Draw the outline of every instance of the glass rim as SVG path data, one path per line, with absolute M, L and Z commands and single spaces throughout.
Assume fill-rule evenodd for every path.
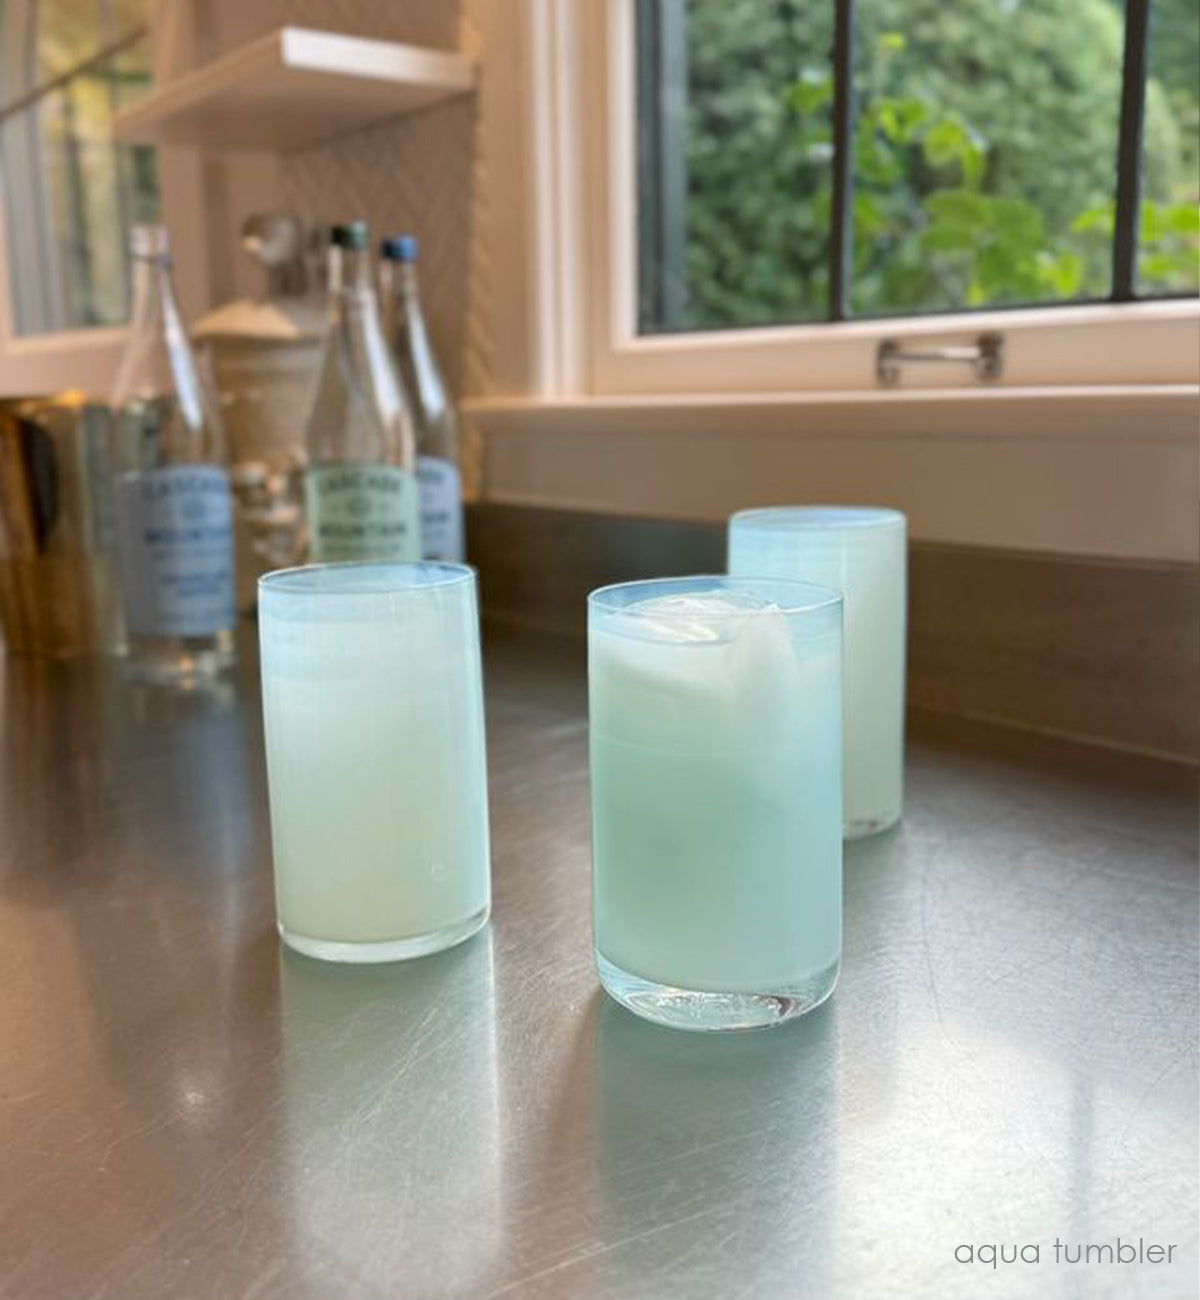
M 736 524 L 748 526 L 781 524 L 795 531 L 831 531 L 839 529 L 868 529 L 908 524 L 905 513 L 891 507 L 829 503 L 803 505 L 758 507 L 740 510 L 731 515 L 728 522 L 731 528 Z
M 651 618 L 668 621 L 674 618 L 695 620 L 697 614 L 688 612 L 639 611 L 633 605 L 612 603 L 605 599 L 614 593 L 643 588 L 660 588 L 692 583 L 710 582 L 732 587 L 781 587 L 797 593 L 808 593 L 798 603 L 784 605 L 774 601 L 772 607 L 729 610 L 702 615 L 704 619 L 713 621 L 769 614 L 794 615 L 842 606 L 843 594 L 832 587 L 796 579 L 756 575 L 716 574 L 693 574 L 634 580 L 609 584 L 595 589 L 588 594 L 588 606 L 636 619 Z
M 295 596 L 388 596 L 404 592 L 440 589 L 474 581 L 477 572 L 473 566 L 455 562 L 431 560 L 412 561 L 353 561 L 291 566 L 270 571 L 260 576 L 256 584 L 259 592 Z M 365 574 L 369 571 L 397 574 L 395 582 L 354 584 L 353 574 Z M 403 580 L 401 575 L 415 570 L 434 571 L 442 576 L 434 580 L 415 583 Z M 326 575 L 347 575 L 347 582 L 324 580 Z

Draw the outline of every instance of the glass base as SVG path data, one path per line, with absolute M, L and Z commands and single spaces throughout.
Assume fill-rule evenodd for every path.
M 456 946 L 473 936 L 487 923 L 490 913 L 490 904 L 467 919 L 438 931 L 402 939 L 360 943 L 326 940 L 301 935 L 288 930 L 280 921 L 277 926 L 280 937 L 287 946 L 309 957 L 332 962 L 367 964 L 401 961 L 422 957 Z
M 638 1016 L 660 1025 L 698 1032 L 739 1031 L 777 1026 L 812 1011 L 830 996 L 837 982 L 840 963 L 836 961 L 817 974 L 792 987 L 769 993 L 713 992 L 688 990 L 649 981 L 625 971 L 608 961 L 597 950 L 596 959 L 601 985 L 614 1000 Z
M 882 832 L 897 824 L 901 818 L 901 810 L 897 810 L 873 817 L 859 819 L 845 823 L 843 830 L 843 838 L 847 841 L 862 839 Z

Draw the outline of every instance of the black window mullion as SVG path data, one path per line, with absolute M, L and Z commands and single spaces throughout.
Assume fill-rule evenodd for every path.
M 1121 109 L 1117 163 L 1117 184 L 1115 208 L 1111 298 L 1115 302 L 1131 301 L 1137 297 L 1137 278 L 1143 129 L 1150 15 L 1150 0 L 1126 0 Z
M 832 56 L 834 85 L 832 133 L 833 145 L 833 182 L 829 293 L 829 319 L 834 321 L 847 320 L 851 315 L 850 299 L 853 258 L 853 0 L 835 0 L 835 20 Z
M 683 328 L 686 314 L 687 156 L 687 0 L 640 0 L 637 6 L 638 238 L 638 325 L 653 322 L 666 331 Z

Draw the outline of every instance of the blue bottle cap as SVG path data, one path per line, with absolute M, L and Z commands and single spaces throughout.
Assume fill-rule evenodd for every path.
M 409 263 L 416 262 L 418 255 L 418 242 L 416 237 L 407 234 L 389 236 L 382 240 L 380 247 L 380 255 L 387 260 Z

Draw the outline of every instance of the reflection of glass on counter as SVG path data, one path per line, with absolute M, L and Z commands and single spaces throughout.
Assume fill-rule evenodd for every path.
M 330 966 L 280 948 L 284 1132 L 280 1181 L 290 1199 L 302 1266 L 327 1278 L 330 1295 L 351 1290 L 350 1280 L 401 1296 L 483 1296 L 503 1242 L 503 1199 L 500 1178 L 501 1143 L 491 934 L 486 932 L 467 945 L 401 966 Z
M 593 1098 L 599 1184 L 605 1218 L 597 1231 L 604 1239 L 624 1243 L 608 1262 L 606 1294 L 673 1295 L 710 1294 L 713 1277 L 733 1277 L 730 1261 L 737 1261 L 738 1284 L 723 1295 L 823 1297 L 834 1292 L 839 1191 L 839 1041 L 837 1000 L 772 1034 L 690 1035 L 665 1033 L 602 999 L 595 1018 Z

